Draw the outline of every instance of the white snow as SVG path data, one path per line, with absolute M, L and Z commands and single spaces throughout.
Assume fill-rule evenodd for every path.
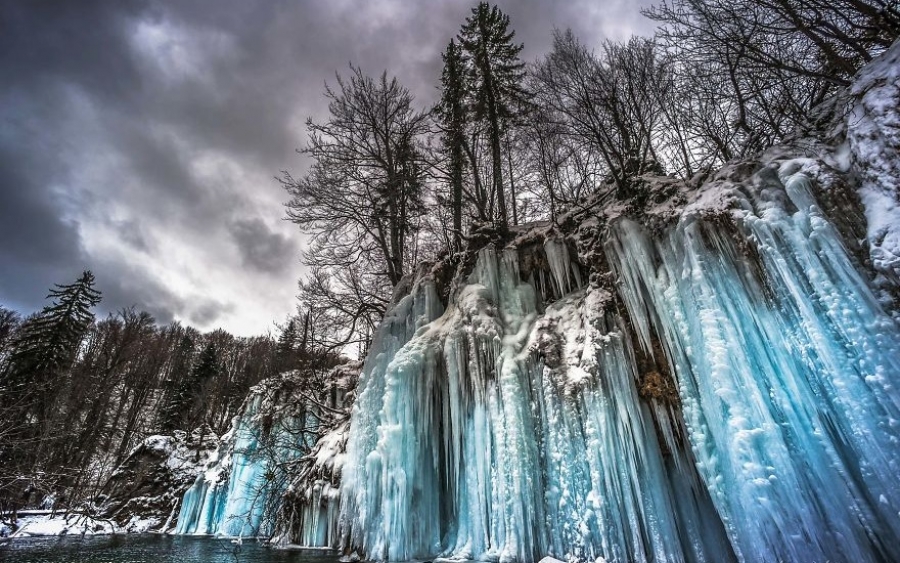
M 79 535 L 112 534 L 122 531 L 113 522 L 76 514 L 61 514 L 55 515 L 26 516 L 19 518 L 17 523 L 18 527 L 15 532 L 8 534 L 10 538 L 16 538 L 42 536 Z
M 862 70 L 851 88 L 852 105 L 846 131 L 855 170 L 860 174 L 861 184 L 859 193 L 864 205 L 868 222 L 868 238 L 874 267 L 895 280 L 900 280 L 900 110 L 900 42 L 895 45 Z

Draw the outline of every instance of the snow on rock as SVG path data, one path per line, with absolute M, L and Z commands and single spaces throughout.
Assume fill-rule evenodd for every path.
M 900 41 L 860 71 L 851 89 L 851 105 L 846 134 L 852 155 L 853 168 L 860 176 L 859 192 L 863 202 L 868 222 L 868 238 L 872 260 L 876 269 L 897 283 L 900 279 L 900 113 L 897 109 L 900 105 Z
M 21 538 L 47 536 L 112 534 L 126 531 L 109 520 L 78 514 L 59 513 L 54 515 L 46 515 L 24 516 L 17 520 L 14 532 L 11 525 L 6 527 L 6 536 L 0 533 L 0 537 L 8 537 L 12 539 Z
M 182 496 L 193 482 L 198 472 L 203 470 L 214 461 L 220 438 L 206 425 L 189 434 L 178 430 L 172 436 L 158 435 L 149 437 L 136 447 L 112 476 L 104 489 L 104 494 L 108 495 L 102 511 L 105 516 L 114 521 L 122 530 L 138 532 L 169 530 L 174 524 L 173 516 L 177 515 Z

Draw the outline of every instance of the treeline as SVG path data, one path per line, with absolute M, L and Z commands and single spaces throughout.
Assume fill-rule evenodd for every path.
M 430 108 L 416 107 L 412 94 L 386 72 L 374 79 L 355 66 L 325 89 L 330 112 L 326 121 L 307 120 L 309 139 L 303 150 L 313 163 L 300 179 L 284 173 L 281 180 L 291 197 L 287 215 L 314 239 L 304 258 L 312 273 L 299 286 L 303 307 L 312 313 L 322 339 L 337 349 L 353 343 L 365 349 L 390 300 L 392 288 L 421 261 L 445 254 L 453 258 L 474 230 L 508 231 L 513 226 L 537 220 L 556 221 L 565 211 L 590 209 L 619 199 L 640 206 L 647 197 L 638 178 L 648 173 L 700 180 L 722 164 L 772 146 L 799 128 L 811 126 L 811 110 L 850 82 L 856 69 L 890 46 L 900 34 L 900 7 L 888 0 L 669 0 L 644 13 L 659 24 L 657 35 L 587 46 L 570 31 L 554 31 L 551 52 L 526 64 L 506 14 L 485 2 L 477 4 L 444 50 L 439 103 Z
M 236 337 L 220 329 L 205 334 L 176 322 L 160 327 L 149 313 L 126 309 L 97 320 L 92 309 L 102 300 L 91 273 L 86 271 L 75 283 L 53 287 L 48 298 L 51 302 L 38 313 L 25 317 L 0 306 L 0 502 L 22 505 L 22 499 L 36 500 L 55 492 L 86 497 L 99 490 L 112 471 L 148 435 L 192 430 L 206 424 L 219 435 L 225 433 L 251 386 L 276 373 L 297 368 L 309 360 L 311 347 L 308 319 L 292 318 L 283 326 L 279 336 Z

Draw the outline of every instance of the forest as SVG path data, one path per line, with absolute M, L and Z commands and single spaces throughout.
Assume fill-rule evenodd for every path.
M 389 70 L 372 76 L 356 65 L 338 73 L 325 89 L 329 117 L 307 121 L 307 143 L 299 149 L 312 163 L 303 173 L 282 172 L 279 179 L 287 193 L 286 214 L 311 241 L 302 258 L 310 274 L 299 282 L 298 309 L 273 336 L 239 338 L 220 330 L 204 334 L 177 321 L 163 327 L 140 309 L 125 309 L 98 319 L 93 311 L 103 298 L 90 271 L 49 289 L 48 306 L 27 316 L 0 306 L 0 504 L 35 505 L 45 498 L 92 499 L 127 456 L 147 436 L 207 426 L 217 435 L 225 434 L 252 386 L 283 371 L 335 365 L 342 354 L 364 356 L 392 301 L 393 290 L 423 262 L 461 260 L 467 245 L 478 239 L 510 240 L 525 226 L 574 224 L 601 208 L 621 206 L 637 213 L 659 197 L 641 178 L 662 176 L 699 185 L 723 165 L 755 154 L 835 118 L 844 108 L 828 101 L 850 85 L 857 70 L 888 49 L 900 35 L 900 6 L 889 0 L 665 0 L 644 13 L 659 25 L 654 36 L 588 46 L 569 30 L 553 30 L 552 50 L 535 60 L 524 61 L 509 16 L 486 1 L 476 5 L 443 50 L 438 104 L 424 108 Z
M 23 318 L 14 311 L 0 307 L 0 503 L 0 510 L 60 501 L 59 507 L 96 497 L 114 471 L 147 436 L 201 428 L 203 434 L 224 435 L 252 386 L 278 373 L 312 365 L 309 324 L 299 317 L 288 318 L 276 336 L 236 337 L 221 329 L 204 334 L 177 321 L 160 327 L 150 314 L 130 308 L 96 319 L 93 309 L 103 299 L 91 272 L 85 271 L 75 282 L 51 287 L 46 308 Z

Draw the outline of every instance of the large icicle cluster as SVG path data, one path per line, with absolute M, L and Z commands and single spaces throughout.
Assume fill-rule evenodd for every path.
M 431 276 L 423 275 L 389 313 L 366 361 L 352 418 L 341 490 L 342 546 L 371 559 L 399 561 L 434 557 L 528 562 L 550 554 L 560 559 L 622 561 L 840 561 L 881 562 L 900 561 L 900 328 L 883 307 L 891 305 L 882 291 L 890 283 L 887 248 L 868 241 L 874 259 L 867 264 L 838 231 L 853 221 L 834 206 L 836 185 L 862 179 L 862 204 L 870 220 L 877 211 L 866 196 L 881 175 L 893 177 L 879 192 L 897 205 L 898 156 L 872 149 L 851 125 L 847 160 L 836 153 L 791 160 L 785 147 L 723 171 L 699 189 L 681 194 L 686 203 L 589 220 L 592 240 L 579 246 L 596 275 L 587 285 L 565 242 L 546 228 L 543 245 L 488 245 L 455 283 L 445 309 Z M 898 109 L 873 102 L 894 96 L 895 84 L 874 79 L 870 83 L 891 91 L 882 96 L 867 92 L 853 117 L 896 126 Z M 869 163 L 877 174 L 854 169 Z
M 566 295 L 545 309 L 532 283 L 521 280 L 517 250 L 482 249 L 472 273 L 443 315 L 432 282 L 424 277 L 394 310 L 379 332 L 360 382 L 343 479 L 343 509 L 348 543 L 370 557 L 397 561 L 438 556 L 483 560 L 532 561 L 546 554 L 581 559 L 660 561 L 728 561 L 731 551 L 722 526 L 688 452 L 679 445 L 683 428 L 672 418 L 655 417 L 651 403 L 639 399 L 637 366 L 627 328 L 618 316 L 606 313 L 612 296 L 603 290 L 578 288 L 579 275 L 564 244 L 551 238 L 544 246 L 552 285 Z M 659 433 L 656 422 L 666 421 Z
M 900 332 L 892 319 L 885 314 L 810 192 L 810 180 L 793 161 L 780 165 L 780 178 L 771 168 L 756 175 L 734 231 L 704 220 L 702 215 L 688 215 L 662 237 L 652 238 L 633 221 L 618 221 L 607 247 L 622 282 L 622 294 L 645 351 L 658 333 L 667 360 L 674 366 L 690 441 L 701 474 L 740 558 L 746 561 L 900 561 L 900 392 Z
M 344 408 L 345 396 L 354 386 L 360 366 L 352 361 L 331 370 L 319 405 L 313 406 L 296 390 L 304 385 L 302 372 L 287 372 L 256 386 L 244 404 L 241 414 L 234 419 L 231 431 L 222 439 L 217 453 L 218 459 L 199 475 L 184 497 L 178 519 L 176 533 L 193 535 L 260 536 L 270 537 L 277 532 L 282 543 L 301 543 L 312 546 L 328 546 L 335 544 L 337 516 L 337 493 L 322 476 L 321 466 L 327 465 L 331 474 L 335 454 L 328 445 L 341 440 L 341 432 L 346 431 L 346 422 L 329 432 L 322 426 L 323 416 L 315 413 L 323 407 L 331 413 L 339 413 Z M 314 433 L 318 427 L 326 435 L 315 444 Z M 300 522 L 292 522 L 285 515 L 293 515 L 299 508 Z M 317 472 L 294 471 L 299 466 L 318 468 Z

